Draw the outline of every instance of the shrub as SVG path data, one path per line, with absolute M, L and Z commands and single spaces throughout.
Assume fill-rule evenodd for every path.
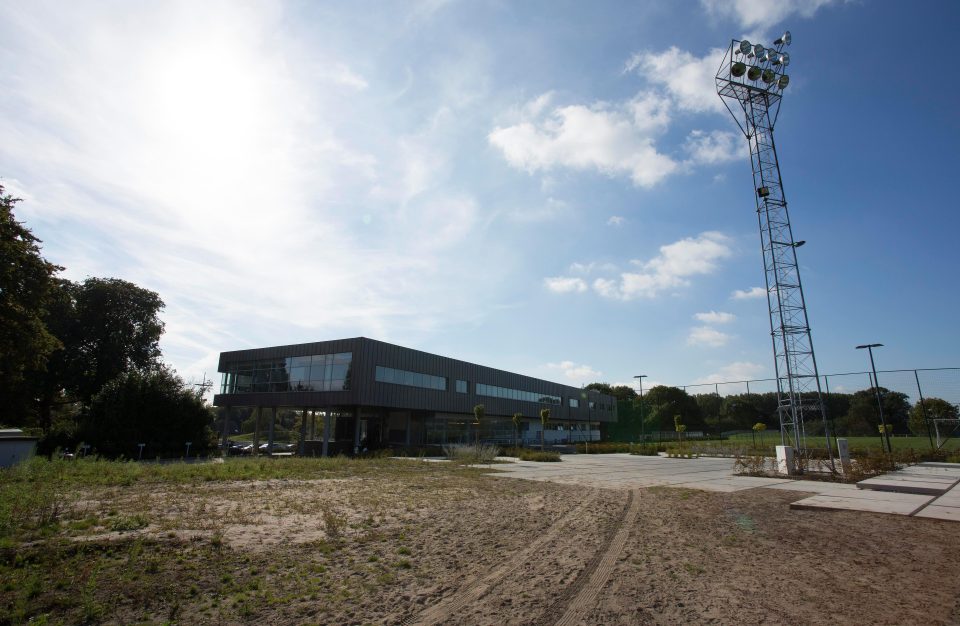
M 443 446 L 443 450 L 448 459 L 455 462 L 467 464 L 486 463 L 492 462 L 498 454 L 499 450 L 497 446 L 485 444 L 474 445 L 454 444 L 448 444 Z
M 561 461 L 561 457 L 559 453 L 551 451 L 522 450 L 519 456 L 520 459 L 525 461 L 542 462 L 557 462 Z

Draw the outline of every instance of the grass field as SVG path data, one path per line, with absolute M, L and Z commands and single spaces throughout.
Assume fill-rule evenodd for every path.
M 905 436 L 890 436 L 891 447 L 895 450 L 906 450 L 910 449 L 922 451 L 931 449 L 929 437 Z M 881 449 L 881 440 L 879 436 L 857 436 L 845 437 L 851 450 L 864 449 Z M 732 436 L 725 441 L 733 445 L 751 445 L 755 439 L 752 435 L 744 433 Z M 776 432 L 768 432 L 763 435 L 763 442 L 765 446 L 775 446 L 779 444 L 779 437 Z M 960 450 L 960 437 L 948 440 L 942 449 L 948 451 L 955 451 Z M 816 437 L 808 437 L 808 444 L 812 447 L 826 447 L 822 436 Z M 760 445 L 760 437 L 758 436 L 755 441 Z

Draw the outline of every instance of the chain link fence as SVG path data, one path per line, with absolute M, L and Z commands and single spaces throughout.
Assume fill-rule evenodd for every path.
M 940 399 L 960 412 L 960 367 L 930 368 L 883 370 L 876 371 L 877 385 L 874 384 L 873 373 L 869 371 L 834 373 L 820 376 L 821 391 L 826 394 L 854 394 L 871 391 L 875 387 L 902 394 L 910 407 L 919 407 L 929 419 L 930 436 L 941 440 L 960 434 L 960 423 L 956 420 L 935 420 L 928 409 Z M 690 384 L 677 386 L 692 396 L 715 395 L 718 399 L 741 394 L 773 394 L 777 392 L 777 380 L 772 378 Z M 713 417 L 720 421 L 723 402 L 716 402 Z M 833 422 L 844 416 L 827 414 L 828 419 Z

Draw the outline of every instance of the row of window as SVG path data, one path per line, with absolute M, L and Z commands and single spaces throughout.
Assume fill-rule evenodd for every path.
M 557 396 L 495 386 L 478 383 L 474 386 L 476 395 L 541 403 L 559 405 L 561 404 L 561 398 Z
M 337 391 L 350 389 L 352 353 L 343 353 L 254 360 L 227 364 L 227 371 L 222 374 L 221 385 L 221 393 L 308 391 Z
M 235 362 L 227 365 L 227 371 L 222 374 L 221 393 L 308 391 L 338 391 L 350 389 L 352 352 L 268 359 Z M 448 390 L 448 378 L 382 366 L 375 366 L 375 381 L 442 391 Z M 476 383 L 474 392 L 479 396 L 534 402 L 542 404 L 560 405 L 562 399 L 558 396 Z M 455 392 L 468 394 L 469 381 L 457 379 L 455 383 Z M 612 405 L 590 403 L 590 408 L 612 410 Z M 568 398 L 569 408 L 579 408 L 579 399 Z
M 423 388 L 437 390 L 446 391 L 448 379 L 444 377 L 414 372 L 381 366 L 376 366 L 375 373 L 375 380 L 379 382 L 383 382 Z

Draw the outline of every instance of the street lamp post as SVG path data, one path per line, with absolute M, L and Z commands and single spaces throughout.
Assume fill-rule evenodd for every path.
M 876 343 L 872 344 L 867 344 L 856 346 L 856 349 L 868 349 L 873 377 L 873 384 L 878 404 L 878 408 L 883 432 L 881 436 L 881 447 L 886 441 L 886 446 L 888 453 L 892 453 L 892 449 L 883 411 L 882 403 L 872 350 L 875 347 L 883 347 L 882 343 Z
M 634 378 L 639 380 L 640 390 L 640 421 L 641 439 L 641 443 L 644 443 L 644 426 L 643 403 L 643 391 L 642 380 L 648 375 L 635 375 Z

